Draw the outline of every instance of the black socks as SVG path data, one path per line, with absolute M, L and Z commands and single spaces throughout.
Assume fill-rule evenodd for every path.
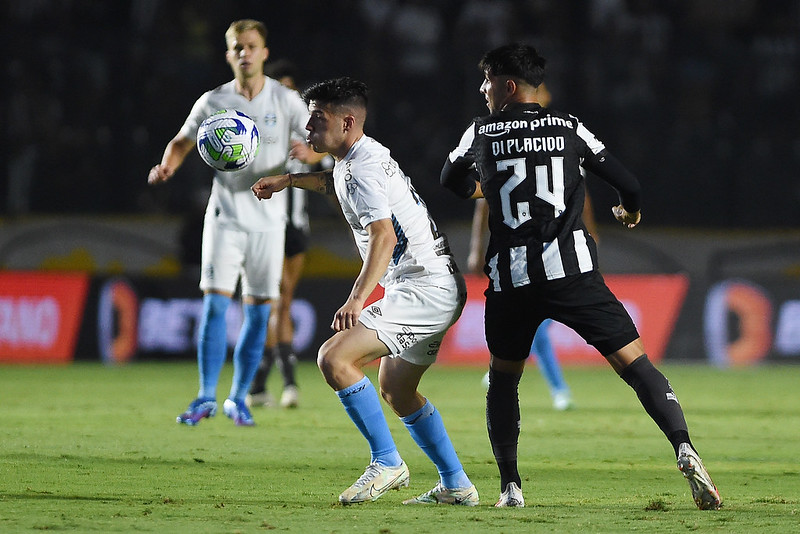
M 297 359 L 293 351 L 291 343 L 279 343 L 275 349 L 274 358 L 282 374 L 284 382 L 284 386 L 296 385 L 294 372 Z
M 490 368 L 486 407 L 487 428 L 494 455 L 500 472 L 501 482 L 501 492 L 505 490 L 508 483 L 514 482 L 521 488 L 521 480 L 517 467 L 517 452 L 520 429 L 520 415 L 518 389 L 521 375 L 502 373 Z
M 669 382 L 663 374 L 654 367 L 645 354 L 636 359 L 623 370 L 620 377 L 633 388 L 646 411 L 659 427 L 671 443 L 677 455 L 678 446 L 684 442 L 691 444 L 683 412 Z

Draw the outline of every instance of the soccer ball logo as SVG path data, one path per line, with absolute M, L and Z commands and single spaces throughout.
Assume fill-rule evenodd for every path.
M 221 171 L 235 171 L 245 168 L 254 160 L 259 144 L 259 132 L 253 120 L 245 114 L 236 110 L 221 110 L 207 117 L 199 127 L 197 138 L 197 146 L 202 159 L 210 166 Z

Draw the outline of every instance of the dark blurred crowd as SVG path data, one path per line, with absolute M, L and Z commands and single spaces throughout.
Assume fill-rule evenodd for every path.
M 713 227 L 800 226 L 800 105 L 800 0 L 583 0 L 345 0 L 280 2 L 185 0 L 31 0 L 1 3 L 0 24 L 6 45 L 3 63 L 3 168 L 0 178 L 0 216 L 53 213 L 182 213 L 205 204 L 211 173 L 192 155 L 169 186 L 149 189 L 146 176 L 200 94 L 232 78 L 224 57 L 224 31 L 233 19 L 258 18 L 268 24 L 270 57 L 287 59 L 298 65 L 300 88 L 329 77 L 347 75 L 365 80 L 372 89 L 367 132 L 389 146 L 438 219 L 470 217 L 471 207 L 437 186 L 440 167 L 472 117 L 485 113 L 477 62 L 485 50 L 513 40 L 532 43 L 548 61 L 546 82 L 554 97 L 552 106 L 575 114 L 643 181 L 645 221 L 653 225 Z M 600 202 L 613 202 L 613 192 L 590 176 L 589 189 Z

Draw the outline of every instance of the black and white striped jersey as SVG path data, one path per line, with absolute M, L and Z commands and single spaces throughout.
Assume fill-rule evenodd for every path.
M 597 269 L 596 244 L 581 221 L 586 190 L 580 166 L 595 171 L 619 191 L 626 210 L 639 210 L 639 182 L 610 156 L 601 142 L 574 116 L 528 103 L 508 105 L 501 111 L 475 120 L 463 135 L 458 147 L 450 154 L 442 174 L 442 184 L 453 183 L 452 174 L 465 176 L 473 165 L 477 169 L 482 190 L 488 204 L 490 237 L 484 270 L 491 280 L 489 287 L 491 291 L 502 291 L 536 282 L 558 279 Z

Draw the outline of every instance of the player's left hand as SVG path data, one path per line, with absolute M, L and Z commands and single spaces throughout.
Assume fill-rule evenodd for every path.
M 629 229 L 638 225 L 641 220 L 641 211 L 629 212 L 621 205 L 617 205 L 612 208 L 612 212 L 615 218 Z
M 252 193 L 260 200 L 271 198 L 272 194 L 284 189 L 290 185 L 290 178 L 289 174 L 285 174 L 281 175 L 262 177 L 251 187 Z

